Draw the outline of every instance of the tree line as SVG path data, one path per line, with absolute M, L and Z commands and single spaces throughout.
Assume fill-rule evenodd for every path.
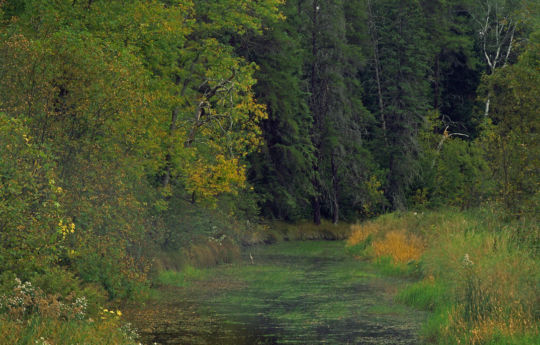
M 522 212 L 523 200 L 535 199 L 533 189 L 523 189 L 499 174 L 516 175 L 504 169 L 529 167 L 529 177 L 521 176 L 522 182 L 536 180 L 538 165 L 532 158 L 538 148 L 534 133 L 538 125 L 537 114 L 532 108 L 520 117 L 524 108 L 516 103 L 522 96 L 535 105 L 537 74 L 529 63 L 530 98 L 509 85 L 495 87 L 495 81 L 505 75 L 508 84 L 513 70 L 526 65 L 525 56 L 534 55 L 538 27 L 537 5 L 522 1 L 314 1 L 289 1 L 282 7 L 287 19 L 279 22 L 263 35 L 243 42 L 238 51 L 258 64 L 256 92 L 268 107 L 269 119 L 263 121 L 264 148 L 261 154 L 252 155 L 250 177 L 262 199 L 259 203 L 264 215 L 281 219 L 312 218 L 317 224 L 322 216 L 335 221 L 361 219 L 388 211 L 416 207 L 435 207 L 449 204 L 460 207 L 471 207 L 493 199 L 502 200 L 517 213 Z M 519 117 L 528 130 L 511 140 L 502 128 Z M 505 104 L 514 104 L 515 110 L 504 109 L 500 92 L 514 93 L 515 100 L 506 99 Z M 522 144 L 532 156 L 518 158 L 511 150 Z

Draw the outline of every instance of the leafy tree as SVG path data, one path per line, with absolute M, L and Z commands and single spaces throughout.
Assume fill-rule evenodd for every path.
M 61 261 L 74 263 L 86 260 L 88 255 L 96 250 L 96 244 L 100 244 L 101 260 L 115 261 L 117 273 L 126 276 L 135 268 L 126 251 L 140 244 L 147 224 L 142 207 L 144 198 L 151 195 L 152 191 L 143 187 L 148 158 L 152 152 L 150 107 L 145 91 L 149 76 L 143 66 L 130 50 L 123 46 L 78 28 L 82 22 L 78 20 L 90 10 L 64 1 L 47 2 L 27 1 L 20 19 L 3 27 L 0 53 L 4 62 L 0 68 L 2 97 L 0 106 L 8 117 L 22 121 L 27 127 L 32 144 L 41 150 L 47 149 L 50 159 L 55 165 L 56 184 L 63 192 L 63 210 L 78 230 L 74 236 L 71 249 L 79 254 L 64 256 Z
M 512 212 L 517 214 L 530 213 L 538 213 L 538 185 L 540 149 L 538 135 L 540 122 L 538 117 L 539 101 L 538 86 L 540 82 L 539 64 L 540 50 L 540 35 L 537 30 L 531 37 L 525 52 L 521 56 L 516 64 L 502 68 L 486 79 L 486 87 L 492 96 L 492 108 L 484 139 L 488 158 L 498 185 L 498 200 L 502 203 Z
M 520 17 L 523 12 L 523 2 L 511 0 L 485 0 L 481 1 L 475 1 L 468 4 L 467 11 L 474 21 L 477 34 L 477 40 L 486 68 L 486 74 L 491 75 L 499 68 L 507 65 L 514 52 L 516 44 L 516 38 L 519 38 L 520 23 L 524 20 Z M 489 116 L 491 97 L 488 93 L 484 107 L 484 117 Z
M 444 205 L 449 205 L 463 208 L 476 207 L 488 198 L 492 190 L 492 184 L 490 180 L 485 178 L 491 173 L 488 165 L 484 157 L 484 152 L 478 140 L 470 140 L 470 136 L 459 132 L 454 132 L 450 125 L 445 125 L 436 111 L 429 115 L 426 126 L 420 133 L 420 142 L 422 146 L 422 154 L 420 162 L 422 168 L 419 180 L 414 183 L 412 189 L 414 193 L 411 198 L 416 207 L 440 207 Z M 441 134 L 439 128 L 443 128 Z

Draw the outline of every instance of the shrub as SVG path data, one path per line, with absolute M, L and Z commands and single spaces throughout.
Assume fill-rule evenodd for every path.
M 0 301 L 0 314 L 5 314 L 14 320 L 23 320 L 35 314 L 39 314 L 41 316 L 55 319 L 70 320 L 76 319 L 81 320 L 86 317 L 88 303 L 85 296 L 76 297 L 74 293 L 64 297 L 58 294 L 45 294 L 40 288 L 34 287 L 31 282 L 27 281 L 22 283 L 20 279 L 15 278 L 15 284 L 12 290 L 7 295 L 3 295 Z

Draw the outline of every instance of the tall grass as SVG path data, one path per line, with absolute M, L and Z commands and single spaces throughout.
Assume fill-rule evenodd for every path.
M 0 316 L 0 345 L 72 345 L 76 344 L 99 345 L 135 345 L 140 344 L 135 340 L 136 334 L 127 324 L 121 327 L 120 323 L 113 321 L 74 320 L 68 321 L 45 317 L 35 316 L 23 322 L 8 319 L 4 316 Z
M 162 271 L 182 271 L 186 266 L 190 266 L 200 268 L 205 268 L 224 263 L 230 263 L 241 257 L 241 249 L 240 244 L 233 240 L 228 238 L 222 238 L 218 239 L 211 237 L 203 237 L 201 236 L 190 243 L 185 245 L 182 249 L 156 252 L 153 267 L 154 275 Z
M 353 232 L 348 241 L 347 250 L 354 255 L 379 262 L 390 257 L 390 264 L 398 267 L 408 260 L 418 263 L 423 279 L 407 288 L 397 297 L 402 301 L 420 308 L 434 311 L 435 315 L 425 328 L 425 337 L 430 343 L 447 344 L 539 344 L 539 334 L 538 312 L 540 305 L 537 291 L 540 281 L 540 267 L 537 248 L 539 231 L 537 222 L 505 219 L 488 209 L 463 212 L 448 210 L 436 212 L 416 213 L 398 213 L 384 216 L 374 221 L 353 227 Z

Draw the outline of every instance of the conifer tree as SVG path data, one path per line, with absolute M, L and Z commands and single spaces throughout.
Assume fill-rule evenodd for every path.
M 413 181 L 418 172 L 418 159 L 419 149 L 417 141 L 417 135 L 428 107 L 429 86 L 426 79 L 429 68 L 429 43 L 426 33 L 424 14 L 418 1 L 400 1 L 386 0 L 374 2 L 367 1 L 366 5 L 369 18 L 373 49 L 374 71 L 372 75 L 377 84 L 370 96 L 378 98 L 378 102 L 372 102 L 371 110 L 378 114 L 382 129 L 381 148 L 378 153 L 382 166 L 389 170 L 384 188 L 386 197 L 394 209 L 404 208 L 406 204 L 406 196 L 408 187 Z

